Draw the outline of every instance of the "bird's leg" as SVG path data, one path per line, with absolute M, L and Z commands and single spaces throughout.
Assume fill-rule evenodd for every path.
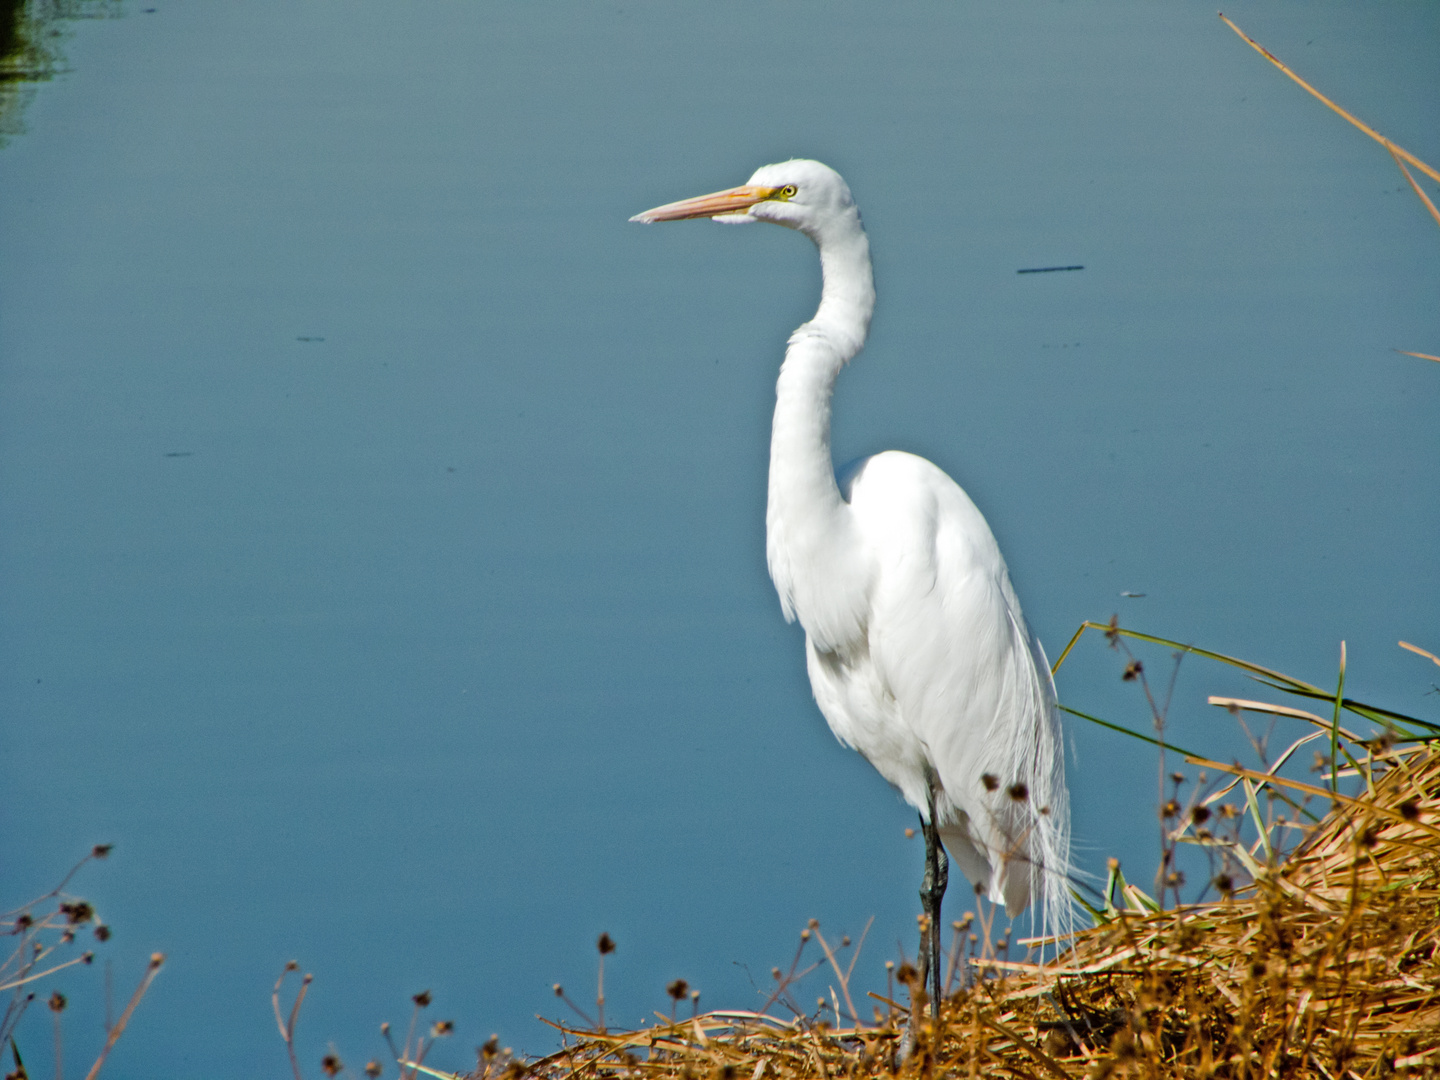
M 921 986 L 925 985 L 927 973 L 932 987 L 932 1014 L 938 1022 L 944 977 L 941 965 L 941 904 L 948 882 L 948 858 L 938 833 L 935 790 L 935 784 L 932 780 L 929 797 L 929 822 L 922 820 L 922 829 L 926 846 L 926 862 L 920 897 L 927 924 L 921 941 L 920 972 Z

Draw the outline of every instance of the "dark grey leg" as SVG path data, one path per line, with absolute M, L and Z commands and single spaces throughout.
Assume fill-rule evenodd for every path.
M 930 821 L 927 825 L 922 819 L 922 829 L 926 846 L 926 863 L 920 894 L 922 909 L 928 920 L 928 931 L 921 941 L 920 976 L 923 986 L 928 973 L 932 991 L 932 1015 L 938 1020 L 944 977 L 941 961 L 941 904 L 948 882 L 948 858 L 938 833 L 934 789 L 932 784 L 929 803 Z

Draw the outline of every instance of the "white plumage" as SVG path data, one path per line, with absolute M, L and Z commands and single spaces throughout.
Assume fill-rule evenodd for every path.
M 837 173 L 817 161 L 795 160 L 763 167 L 739 188 L 656 208 L 632 219 L 647 222 L 709 216 L 730 223 L 766 221 L 797 229 L 817 243 L 824 275 L 822 298 L 815 316 L 792 334 L 780 372 L 772 434 L 767 521 L 767 560 L 786 618 L 801 622 L 807 638 L 807 666 L 816 701 L 837 738 L 863 755 L 930 822 L 932 799 L 939 836 L 967 879 L 1013 916 L 1040 896 L 1047 932 L 1069 930 L 1068 805 L 1054 689 L 1044 652 L 1026 624 L 996 541 L 981 513 L 959 486 L 931 462 L 905 452 L 884 452 L 855 463 L 837 480 L 831 456 L 830 409 L 835 379 L 865 343 L 874 300 L 869 244 L 849 188 Z

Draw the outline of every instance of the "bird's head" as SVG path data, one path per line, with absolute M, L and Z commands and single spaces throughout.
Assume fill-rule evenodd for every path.
M 795 158 L 789 161 L 763 166 L 742 186 L 657 207 L 634 216 L 631 221 L 649 223 L 709 217 L 726 223 L 770 222 L 801 231 L 817 240 L 837 224 L 858 224 L 858 213 L 848 186 L 838 172 L 817 161 Z

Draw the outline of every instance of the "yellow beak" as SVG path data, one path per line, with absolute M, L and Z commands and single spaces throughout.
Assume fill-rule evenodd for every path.
M 632 222 L 650 223 L 698 218 L 708 218 L 742 213 L 758 203 L 776 198 L 781 189 L 746 185 L 653 208 L 631 218 Z

